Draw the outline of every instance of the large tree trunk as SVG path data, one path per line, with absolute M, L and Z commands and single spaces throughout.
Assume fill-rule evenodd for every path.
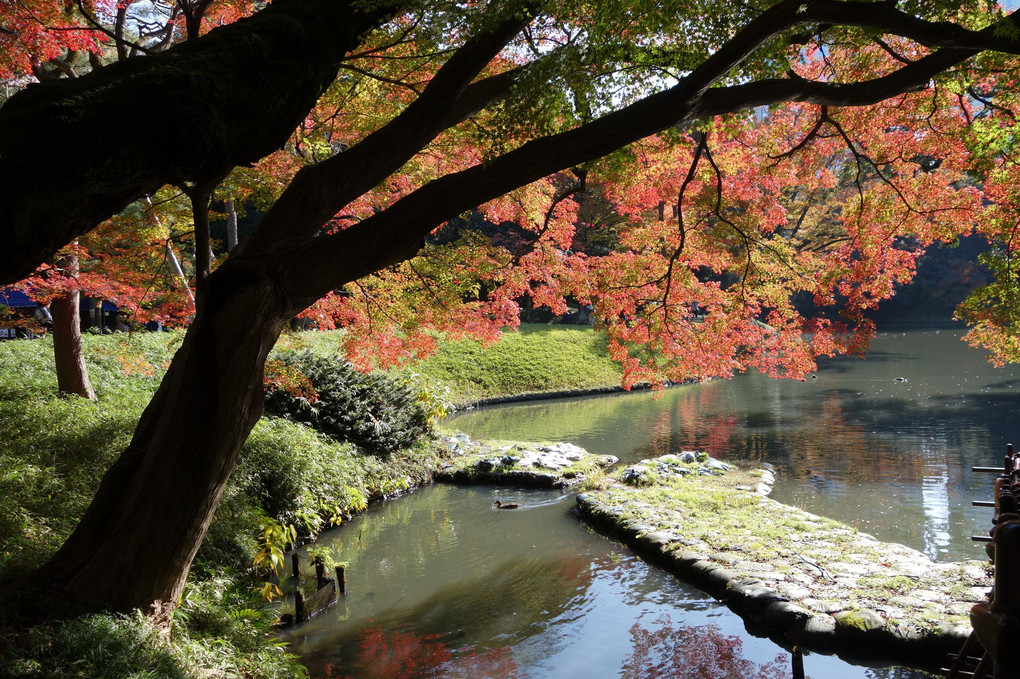
M 262 413 L 262 375 L 264 362 L 286 321 L 297 312 L 293 304 L 258 268 L 225 265 L 201 286 L 196 317 L 155 396 L 142 415 L 131 444 L 105 476 L 94 499 L 79 526 L 39 574 L 71 599 L 118 611 L 141 608 L 163 623 L 177 602 L 195 554 L 203 538 L 242 445 Z

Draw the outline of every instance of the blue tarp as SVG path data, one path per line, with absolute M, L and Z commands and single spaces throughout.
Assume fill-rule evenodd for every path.
M 17 290 L 6 288 L 0 288 L 0 304 L 8 307 L 21 308 L 27 307 L 32 308 L 36 307 L 36 302 L 31 299 L 24 293 Z
M 0 288 L 0 304 L 12 308 L 34 308 L 38 304 L 26 294 L 18 290 L 7 288 Z M 117 311 L 119 307 L 103 299 L 102 306 L 103 311 Z M 83 310 L 89 309 L 83 295 L 81 305 Z

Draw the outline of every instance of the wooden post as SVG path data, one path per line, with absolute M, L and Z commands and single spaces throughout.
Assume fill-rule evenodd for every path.
M 300 623 L 305 622 L 307 619 L 304 602 L 304 598 L 302 592 L 299 590 L 295 592 L 295 622 Z
M 805 679 L 802 649 L 798 646 L 794 646 L 792 650 L 792 671 L 793 679 Z
M 316 558 L 315 561 L 316 583 L 316 588 L 319 589 L 324 588 L 326 580 L 324 574 L 324 565 L 321 558 Z
M 294 552 L 291 559 L 292 561 L 292 577 L 296 579 L 300 577 L 299 566 L 299 555 L 295 552 Z
M 335 566 L 335 572 L 338 591 L 341 595 L 346 593 L 345 580 L 345 568 L 343 565 Z

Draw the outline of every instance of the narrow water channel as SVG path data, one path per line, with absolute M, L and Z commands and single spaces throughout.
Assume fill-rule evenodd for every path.
M 338 606 L 287 636 L 316 677 L 689 677 L 789 677 L 789 655 L 783 648 L 748 631 L 741 619 L 705 594 L 640 561 L 632 553 L 584 527 L 570 512 L 574 497 L 560 492 L 437 486 L 380 505 L 321 539 L 347 564 L 348 594 Z M 718 457 L 768 460 L 779 469 L 775 498 L 852 524 L 885 540 L 903 542 L 943 561 L 979 557 L 968 536 L 987 529 L 988 511 L 969 507 L 970 499 L 987 497 L 989 480 L 969 473 L 970 464 L 996 464 L 1008 439 L 1019 427 L 1020 369 L 995 370 L 960 342 L 956 331 L 881 334 L 867 360 L 841 358 L 821 363 L 816 377 L 804 382 L 776 381 L 754 375 L 667 391 L 659 397 L 645 393 L 502 406 L 461 413 L 446 424 L 478 438 L 572 441 L 597 453 L 611 453 L 627 461 L 684 449 L 703 449 Z M 931 675 L 911 669 L 860 665 L 820 654 L 805 657 L 806 673 L 816 679 L 920 679 Z M 496 498 L 520 503 L 521 509 L 507 512 L 491 509 Z

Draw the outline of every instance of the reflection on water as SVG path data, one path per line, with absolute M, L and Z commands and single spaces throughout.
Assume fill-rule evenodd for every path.
M 987 528 L 988 510 L 971 508 L 970 500 L 989 497 L 988 478 L 970 474 L 970 464 L 997 464 L 1011 435 L 1020 401 L 1020 367 L 992 368 L 978 352 L 961 343 L 958 331 L 912 331 L 878 335 L 866 360 L 845 357 L 821 361 L 817 373 L 805 381 L 780 381 L 749 373 L 730 380 L 666 390 L 658 399 L 647 393 L 501 406 L 458 414 L 447 425 L 481 438 L 570 440 L 594 452 L 614 454 L 626 462 L 685 449 L 701 449 L 723 458 L 760 460 L 773 463 L 779 470 L 775 499 L 845 521 L 884 540 L 905 543 L 942 561 L 982 557 L 968 537 Z
M 789 678 L 789 653 L 770 641 L 749 634 L 741 619 L 719 602 L 641 561 L 633 553 L 590 531 L 570 513 L 573 497 L 549 491 L 435 486 L 374 506 L 362 516 L 319 539 L 346 562 L 347 595 L 331 610 L 284 635 L 315 677 L 414 679 L 429 677 L 563 679 L 622 676 L 635 679 L 648 677 Z M 930 679 L 930 675 L 910 669 L 857 667 L 830 656 L 810 655 L 804 659 L 808 675 L 818 679 Z M 495 498 L 521 503 L 521 510 L 502 511 L 491 508 Z
M 785 650 L 748 632 L 740 618 L 703 593 L 640 561 L 631 552 L 588 530 L 572 516 L 573 496 L 550 491 L 438 486 L 372 507 L 365 515 L 322 538 L 347 563 L 348 594 L 338 606 L 287 635 L 315 677 L 513 677 L 517 678 L 662 677 L 789 677 L 789 657 Z M 755 375 L 667 391 L 658 399 L 646 393 L 487 408 L 456 416 L 448 424 L 479 438 L 570 440 L 593 451 L 632 460 L 684 449 L 704 449 L 716 456 L 770 461 L 780 469 L 775 498 L 851 523 L 886 540 L 906 543 L 942 560 L 979 556 L 967 536 L 986 527 L 989 511 L 968 507 L 972 498 L 989 496 L 989 479 L 969 474 L 969 465 L 998 463 L 1018 404 L 1019 370 L 994 370 L 959 342 L 957 332 L 880 335 L 868 360 L 840 359 L 823 362 L 815 377 L 803 382 L 779 382 Z M 804 659 L 808 675 L 820 679 L 931 679 L 931 675 L 915 670 L 854 665 L 830 656 L 810 655 Z M 494 499 L 521 504 L 519 511 L 493 510 Z

